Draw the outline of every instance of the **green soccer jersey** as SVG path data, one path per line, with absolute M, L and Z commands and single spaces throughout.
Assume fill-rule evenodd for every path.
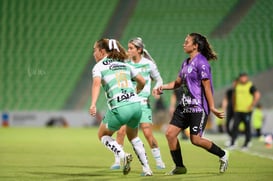
M 104 59 L 98 62 L 94 67 L 92 71 L 93 75 L 93 77 L 99 77 L 101 78 L 102 86 L 105 92 L 105 95 L 107 99 L 107 103 L 109 107 L 110 110 L 118 107 L 130 104 L 134 102 L 139 102 L 140 100 L 135 91 L 135 87 L 132 82 L 132 78 L 136 76 L 138 73 L 133 67 L 129 65 L 122 62 L 116 61 L 108 58 L 104 58 Z
M 140 96 L 142 100 L 147 100 L 151 93 L 151 86 L 152 79 L 156 81 L 154 88 L 156 88 L 161 85 L 163 84 L 163 82 L 159 72 L 155 63 L 152 61 L 146 58 L 142 57 L 143 58 L 139 61 L 141 62 L 136 63 L 132 61 L 129 61 L 128 64 L 131 65 L 136 68 L 139 73 L 143 76 L 146 82 L 144 87 L 142 91 L 138 94 Z M 134 81 L 134 86 L 136 86 L 135 83 Z

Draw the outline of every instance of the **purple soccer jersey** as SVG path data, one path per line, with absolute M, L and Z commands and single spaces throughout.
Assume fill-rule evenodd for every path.
M 202 85 L 202 80 L 207 79 L 209 79 L 211 83 L 211 89 L 213 93 L 213 91 L 211 71 L 211 69 L 210 65 L 207 60 L 203 55 L 199 53 L 193 58 L 191 62 L 188 62 L 189 59 L 186 59 L 183 63 L 181 67 L 181 69 L 179 73 L 179 76 L 182 80 L 182 96 L 180 102 L 183 108 L 183 111 L 186 113 L 202 112 L 204 110 L 207 115 L 210 113 L 208 103 L 206 99 L 204 89 Z

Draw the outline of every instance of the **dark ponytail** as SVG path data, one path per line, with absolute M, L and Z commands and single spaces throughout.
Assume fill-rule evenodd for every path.
M 198 51 L 207 58 L 208 62 L 210 60 L 215 60 L 217 59 L 217 55 L 212 48 L 207 39 L 207 38 L 200 34 L 196 33 L 192 33 L 188 35 L 193 38 L 193 44 L 198 44 Z

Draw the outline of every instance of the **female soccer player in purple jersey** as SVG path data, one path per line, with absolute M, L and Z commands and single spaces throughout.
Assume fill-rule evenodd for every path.
M 184 51 L 190 56 L 182 64 L 181 69 L 176 80 L 161 86 L 157 89 L 157 94 L 161 94 L 163 90 L 171 90 L 182 86 L 181 98 L 180 102 L 175 111 L 165 134 L 168 142 L 172 158 L 175 164 L 175 168 L 171 172 L 167 173 L 168 175 L 181 174 L 185 174 L 187 170 L 183 162 L 183 160 L 180 145 L 177 137 L 180 132 L 190 126 L 190 137 L 191 143 L 204 149 L 220 158 L 220 173 L 224 173 L 227 168 L 228 162 L 228 153 L 210 141 L 202 137 L 203 132 L 205 128 L 210 111 L 220 118 L 224 118 L 224 113 L 216 109 L 214 104 L 212 79 L 210 66 L 208 61 L 218 59 L 215 53 L 212 49 L 206 38 L 200 34 L 196 33 L 192 33 L 187 36 L 183 45 Z

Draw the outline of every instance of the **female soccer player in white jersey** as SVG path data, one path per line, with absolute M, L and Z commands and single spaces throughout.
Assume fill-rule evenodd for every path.
M 190 33 L 185 39 L 183 46 L 184 50 L 190 57 L 183 61 L 181 68 L 176 79 L 170 83 L 160 86 L 156 93 L 159 94 L 164 90 L 170 90 L 182 86 L 181 93 L 181 100 L 175 111 L 165 134 L 168 142 L 172 158 L 175 164 L 175 168 L 167 175 L 181 174 L 185 174 L 187 171 L 183 161 L 180 145 L 177 137 L 181 130 L 183 130 L 189 127 L 190 129 L 190 139 L 192 144 L 202 148 L 219 157 L 220 165 L 220 173 L 224 173 L 227 168 L 228 162 L 228 156 L 227 152 L 223 150 L 211 141 L 203 137 L 202 137 L 207 121 L 209 113 L 211 112 L 220 118 L 224 118 L 224 112 L 220 111 L 215 108 L 213 96 L 213 90 L 211 68 L 208 61 L 217 59 L 217 55 L 213 50 L 207 40 L 207 38 L 200 34 L 196 33 Z
M 143 144 L 141 140 L 138 136 L 138 127 L 142 112 L 138 96 L 137 94 L 142 90 L 145 84 L 144 78 L 131 66 L 123 62 L 127 59 L 126 51 L 119 42 L 113 39 L 102 39 L 95 42 L 93 49 L 94 49 L 94 57 L 97 63 L 93 68 L 93 77 L 91 99 L 90 114 L 95 117 L 96 113 L 96 104 L 100 91 L 100 86 L 102 85 L 107 99 L 107 103 L 109 108 L 99 127 L 98 136 L 102 143 L 111 151 L 116 155 L 118 155 L 123 161 L 123 174 L 126 175 L 131 171 L 130 164 L 133 155 L 125 153 L 122 147 L 111 137 L 115 131 L 119 130 L 122 125 L 126 125 L 126 134 L 143 166 L 143 171 L 146 173 L 145 176 L 151 176 L 152 172 L 148 164 L 148 162 Z M 137 86 L 133 86 L 132 78 L 137 82 Z
M 146 82 L 145 86 L 139 94 L 141 100 L 142 116 L 140 122 L 140 126 L 149 145 L 151 149 L 152 154 L 156 162 L 157 169 L 164 169 L 165 165 L 162 160 L 160 150 L 157 141 L 153 135 L 152 128 L 152 111 L 149 104 L 149 99 L 151 92 L 151 83 L 153 79 L 155 81 L 155 85 L 153 89 L 154 90 L 160 86 L 161 86 L 163 82 L 159 72 L 156 65 L 154 61 L 146 49 L 145 50 L 144 44 L 141 38 L 133 38 L 128 43 L 128 53 L 130 60 L 128 64 L 136 68 L 139 72 L 144 78 Z M 122 146 L 125 134 L 125 127 L 122 127 L 117 134 L 117 141 Z M 115 157 L 115 163 L 111 167 L 111 169 L 120 169 L 120 159 L 117 157 Z M 158 95 L 153 94 L 156 96 Z

